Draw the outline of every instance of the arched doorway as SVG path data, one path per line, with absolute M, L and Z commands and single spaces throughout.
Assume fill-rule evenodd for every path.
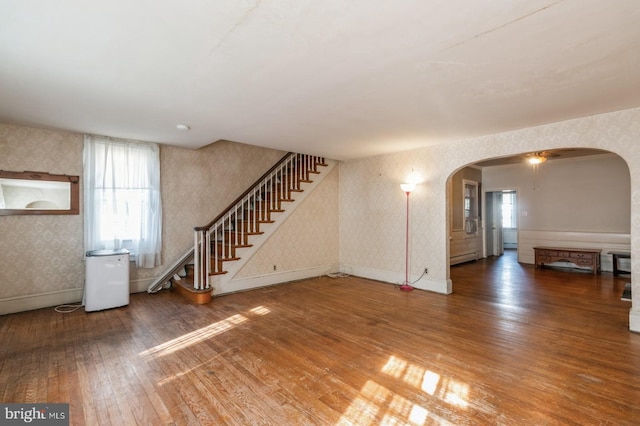
M 488 256 L 499 255 L 506 241 L 515 244 L 519 263 L 534 264 L 533 247 L 537 245 L 555 245 L 566 247 L 594 247 L 602 250 L 602 270 L 608 272 L 612 270 L 612 259 L 608 252 L 614 250 L 629 251 L 631 227 L 630 210 L 630 175 L 626 162 L 616 154 L 604 150 L 572 148 L 546 151 L 546 161 L 536 166 L 526 163 L 526 154 L 504 158 L 486 159 L 463 167 L 451 175 L 448 180 L 449 230 L 450 266 Z M 478 231 L 470 235 L 465 228 L 456 228 L 464 214 L 465 198 L 456 195 L 464 191 L 463 183 L 473 173 L 479 189 L 478 206 Z M 496 210 L 502 205 L 502 192 L 516 194 L 517 204 L 513 212 L 516 229 L 515 242 L 506 235 L 497 222 Z

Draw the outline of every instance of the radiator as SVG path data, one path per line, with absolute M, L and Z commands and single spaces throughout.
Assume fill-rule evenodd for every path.
M 473 252 L 468 252 L 455 255 L 450 257 L 450 265 L 453 265 L 466 262 L 473 261 L 477 261 L 479 257 L 477 252 L 475 251 L 471 251 Z

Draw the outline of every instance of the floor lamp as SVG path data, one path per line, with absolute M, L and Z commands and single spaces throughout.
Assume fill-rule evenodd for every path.
M 413 288 L 409 282 L 409 198 L 410 194 L 415 188 L 415 183 L 405 183 L 400 185 L 402 190 L 406 193 L 406 234 L 405 257 L 405 279 L 404 283 L 400 286 L 400 290 L 407 291 L 413 290 Z

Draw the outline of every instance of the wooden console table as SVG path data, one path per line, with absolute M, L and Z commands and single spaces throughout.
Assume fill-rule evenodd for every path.
M 622 270 L 618 268 L 618 260 L 621 259 L 630 259 L 631 257 L 631 253 L 629 252 L 609 251 L 608 254 L 612 255 L 613 273 L 614 276 L 616 276 L 620 273 L 630 274 L 632 272 L 630 271 Z
M 536 268 L 545 264 L 562 261 L 576 264 L 578 266 L 591 268 L 594 274 L 600 273 L 600 249 L 569 248 L 559 247 L 534 247 L 535 255 L 535 264 Z

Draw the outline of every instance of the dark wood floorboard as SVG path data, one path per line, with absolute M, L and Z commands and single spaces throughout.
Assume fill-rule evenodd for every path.
M 0 317 L 0 401 L 5 402 L 70 402 L 71 424 L 139 425 L 379 425 L 417 424 L 422 425 L 640 425 L 640 335 L 628 331 L 629 302 L 619 300 L 628 277 L 545 269 L 518 264 L 512 251 L 504 256 L 452 267 L 453 294 L 447 296 L 423 291 L 401 292 L 395 286 L 354 277 L 313 279 L 215 298 L 209 305 L 192 305 L 173 292 L 132 295 L 129 307 L 91 313 L 80 310 L 65 315 L 46 309 Z

